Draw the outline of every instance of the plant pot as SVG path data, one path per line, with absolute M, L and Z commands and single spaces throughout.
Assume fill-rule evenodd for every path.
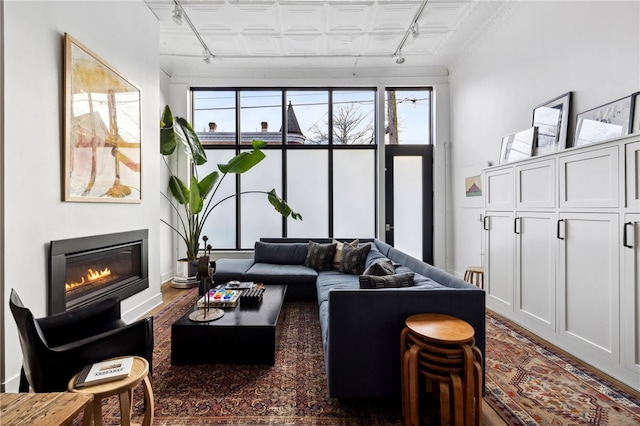
M 197 277 L 198 264 L 198 260 L 190 261 L 186 259 L 179 259 L 176 263 L 176 270 L 174 279 L 171 282 L 171 287 L 184 289 L 198 286 L 199 281 Z

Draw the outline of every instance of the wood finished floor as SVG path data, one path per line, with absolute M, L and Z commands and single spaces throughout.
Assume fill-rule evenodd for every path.
M 162 298 L 163 302 L 160 306 L 151 311 L 148 315 L 154 315 L 157 313 L 169 304 L 177 297 L 183 293 L 184 289 L 176 289 L 171 286 L 169 282 L 165 282 L 161 287 Z M 488 426 L 502 426 L 507 424 L 487 403 L 483 401 L 483 425 Z

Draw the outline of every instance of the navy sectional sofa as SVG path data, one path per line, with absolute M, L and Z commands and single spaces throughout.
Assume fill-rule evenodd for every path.
M 417 313 L 442 313 L 460 318 L 472 325 L 475 331 L 475 343 L 485 357 L 485 291 L 433 266 L 419 260 L 377 239 L 359 239 L 360 245 L 369 244 L 371 248 L 366 259 L 366 268 L 377 262 L 392 262 L 396 274 L 413 273 L 414 285 L 409 287 L 368 289 L 360 288 L 359 275 L 344 273 L 337 270 L 316 270 L 304 265 L 308 250 L 309 239 L 266 238 L 256 242 L 253 259 L 217 259 L 214 280 L 218 283 L 236 280 L 288 285 L 287 298 L 317 298 L 329 395 L 333 398 L 387 398 L 400 396 L 400 334 L 406 318 Z M 332 239 L 312 239 L 319 243 L 331 243 Z

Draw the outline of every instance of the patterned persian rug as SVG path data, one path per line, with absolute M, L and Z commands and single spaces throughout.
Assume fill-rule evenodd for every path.
M 154 317 L 155 335 L 153 387 L 155 404 L 154 425 L 367 425 L 402 425 L 400 400 L 368 401 L 340 401 L 327 397 L 326 381 L 316 302 L 286 301 L 284 308 L 283 328 L 277 342 L 276 362 L 274 366 L 222 364 L 179 366 L 170 366 L 170 346 L 171 324 L 181 317 L 197 300 L 197 289 L 187 291 Z M 487 316 L 487 393 L 484 398 L 509 425 L 640 425 L 640 399 L 625 393 L 542 346 L 531 341 L 506 322 L 489 312 Z M 429 398 L 421 398 L 421 416 L 424 425 L 439 425 L 438 401 Z M 119 406 L 116 397 L 103 400 L 103 417 L 105 426 L 119 424 Z M 142 423 L 142 390 L 137 388 L 134 395 L 134 422 Z M 81 425 L 80 415 L 73 424 Z
M 560 354 L 542 342 L 530 340 L 516 328 L 493 313 L 488 312 L 487 317 L 486 394 L 485 399 L 505 420 L 508 424 L 523 425 L 611 425 L 619 426 L 628 425 L 640 425 L 640 395 L 628 393 L 621 390 Z

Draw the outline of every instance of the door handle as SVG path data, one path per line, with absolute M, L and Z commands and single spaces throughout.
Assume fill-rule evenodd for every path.
M 628 227 L 631 226 L 631 230 L 633 231 L 633 222 L 628 222 L 623 225 L 623 246 L 627 248 L 633 248 L 633 244 L 629 244 L 628 241 L 627 234 L 628 236 Z
M 520 225 L 520 219 L 522 218 L 517 217 L 515 218 L 514 219 L 514 233 L 518 235 L 520 235 L 520 229 L 519 231 Z
M 385 223 L 385 231 L 388 232 L 394 229 L 395 228 L 391 225 L 387 223 L 386 225 Z
M 563 240 L 566 238 L 560 236 L 560 223 L 565 221 L 563 220 L 565 219 L 561 219 L 557 221 L 557 230 L 556 235 L 557 239 Z
M 483 218 L 483 229 L 487 231 L 489 230 L 488 223 L 489 216 L 485 215 Z

